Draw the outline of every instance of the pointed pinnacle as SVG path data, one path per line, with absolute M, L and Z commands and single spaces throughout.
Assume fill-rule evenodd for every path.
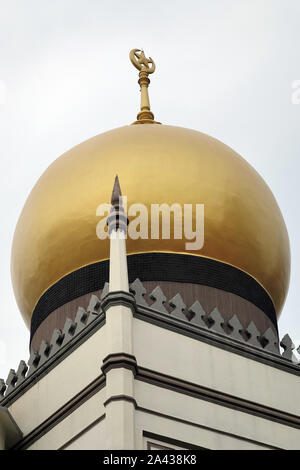
M 118 175 L 116 175 L 113 189 L 111 199 L 111 204 L 114 206 L 119 206 L 119 199 L 122 195 L 119 180 Z
M 129 222 L 127 218 L 123 207 L 123 203 L 121 190 L 118 177 L 116 174 L 111 200 L 111 210 L 106 222 L 108 226 L 109 230 L 109 234 L 111 234 L 113 230 L 120 230 L 126 233 L 126 228 Z

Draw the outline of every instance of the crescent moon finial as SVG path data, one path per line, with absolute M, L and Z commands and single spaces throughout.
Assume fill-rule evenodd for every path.
M 129 55 L 131 62 L 139 71 L 139 78 L 138 82 L 141 88 L 141 106 L 140 111 L 137 116 L 137 121 L 132 124 L 153 123 L 158 123 L 154 120 L 154 116 L 150 109 L 150 103 L 148 93 L 148 88 L 150 81 L 148 75 L 154 72 L 156 67 L 154 62 L 151 57 L 147 58 L 143 50 L 141 49 L 132 49 Z

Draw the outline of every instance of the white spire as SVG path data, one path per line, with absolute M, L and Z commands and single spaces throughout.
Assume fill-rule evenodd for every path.
M 122 196 L 118 176 L 116 176 L 112 194 L 111 203 L 112 204 L 111 211 L 108 217 L 107 222 L 110 238 L 110 256 L 109 279 L 109 291 L 122 291 L 129 292 L 128 273 L 126 249 L 126 234 L 128 221 L 123 208 L 122 201 Z
M 106 402 L 105 406 L 107 438 L 107 449 L 135 449 L 135 421 L 134 378 L 133 371 L 121 366 L 109 367 L 106 373 Z M 107 222 L 110 238 L 110 257 L 109 290 L 112 294 L 118 291 L 129 292 L 126 250 L 126 238 L 127 218 L 123 209 L 121 192 L 118 178 L 116 175 L 111 201 L 112 207 Z M 115 304 L 113 303 L 106 308 L 106 333 L 107 355 L 102 364 L 107 364 L 111 357 L 133 357 L 133 315 L 129 305 Z

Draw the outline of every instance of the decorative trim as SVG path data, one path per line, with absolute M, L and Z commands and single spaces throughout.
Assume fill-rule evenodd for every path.
M 143 367 L 137 366 L 137 372 L 136 379 L 150 384 L 156 386 L 161 387 L 205 401 L 211 402 L 223 407 L 236 410 L 265 419 L 277 422 L 283 425 L 300 429 L 300 417 L 265 406 L 254 403 L 244 399 L 220 392 L 195 384 L 179 379 Z M 104 387 L 106 383 L 104 374 L 102 374 L 92 382 L 67 403 L 30 433 L 18 442 L 11 450 L 15 450 L 26 449 L 48 432 L 90 398 Z M 136 410 L 145 412 L 201 428 L 207 429 L 211 431 L 232 436 L 239 439 L 260 444 L 266 447 L 275 449 L 276 447 L 265 444 L 212 428 L 171 416 L 167 415 L 139 406 L 133 397 L 126 395 L 116 395 L 110 397 L 103 403 L 104 407 L 114 401 L 120 401 L 125 400 L 133 404 Z
M 220 348 L 233 353 L 262 363 L 275 368 L 300 376 L 300 369 L 298 365 L 281 358 L 280 354 L 276 355 L 262 349 L 255 348 L 249 344 L 238 341 L 217 333 L 211 330 L 203 330 L 192 325 L 186 324 L 161 313 L 158 314 L 153 312 L 143 310 L 139 307 L 134 316 L 141 320 L 177 333 Z
M 143 436 L 146 438 L 155 439 L 167 444 L 173 445 L 193 450 L 209 450 L 209 449 L 202 447 L 194 445 L 190 443 L 185 442 L 165 436 L 146 431 L 143 431 Z M 154 445 L 158 445 L 157 443 L 153 442 Z
M 149 306 L 143 297 L 146 291 L 139 279 L 135 279 L 130 288 L 135 294 L 137 305 L 133 315 L 139 319 L 169 330 L 204 342 L 257 361 L 300 376 L 300 364 L 294 362 L 293 353 L 294 345 L 289 335 L 285 335 L 280 343 L 284 350 L 281 356 L 279 345 L 279 340 L 270 327 L 263 333 L 258 330 L 253 322 L 244 330 L 236 315 L 226 322 L 216 307 L 209 315 L 207 315 L 198 300 L 187 310 L 189 317 L 184 313 L 178 313 L 179 307 L 183 305 L 181 297 L 177 295 L 168 303 L 176 308 L 170 313 L 165 310 L 164 305 L 166 298 L 160 288 L 156 287 L 150 296 L 155 302 Z M 229 325 L 230 333 L 225 331 Z
M 231 395 L 211 389 L 179 379 L 142 367 L 138 367 L 138 374 L 135 379 L 160 387 L 161 387 L 202 400 L 211 402 L 221 406 L 239 411 L 265 419 L 277 422 L 283 425 L 300 429 L 300 417 L 286 412 L 282 412 L 268 406 L 262 405 Z
M 34 351 L 31 355 L 28 363 L 29 369 L 26 376 L 21 377 L 21 382 L 20 384 L 18 374 L 15 374 L 18 379 L 14 386 L 15 388 L 8 394 L 1 398 L 0 395 L 0 402 L 2 406 L 9 406 L 29 389 L 67 357 L 97 331 L 102 327 L 105 322 L 105 317 L 103 312 L 92 319 L 91 323 L 90 323 L 76 335 L 69 339 L 69 341 L 57 348 L 52 357 L 51 355 L 51 348 L 48 357 L 44 357 L 44 362 L 40 365 L 42 355 Z M 63 333 L 59 330 L 55 330 L 53 336 L 56 332 L 64 338 Z M 56 343 L 52 343 L 48 346 L 54 347 Z M 22 364 L 25 361 L 21 361 Z
M 75 436 L 72 438 L 59 448 L 56 450 L 64 450 L 71 444 L 77 440 L 87 432 L 97 425 L 98 424 L 105 419 L 105 412 L 103 415 L 98 418 L 86 427 Z
M 259 441 L 253 440 L 236 434 L 223 431 L 193 422 L 188 421 L 183 419 L 172 416 L 167 415 L 163 413 L 152 410 L 139 406 L 137 409 L 142 412 L 163 418 L 173 421 L 192 426 L 198 428 L 207 430 L 217 434 L 223 435 L 247 442 L 263 446 L 266 448 L 276 450 L 281 450 L 281 447 L 272 446 Z
M 161 281 L 193 283 L 204 285 L 216 288 L 238 295 L 252 303 L 262 310 L 269 318 L 277 329 L 277 322 L 275 309 L 271 298 L 261 285 L 252 277 L 243 271 L 225 263 L 204 257 L 172 253 L 157 253 L 148 253 L 127 255 L 129 281 L 139 278 L 143 281 Z M 102 289 L 109 276 L 109 260 L 104 260 L 81 268 L 65 276 L 49 288 L 39 299 L 33 311 L 31 322 L 31 338 L 39 326 L 51 312 L 78 297 Z
M 186 254 L 155 252 L 157 253 L 146 253 L 127 256 L 130 283 L 137 277 L 143 281 L 166 281 L 175 282 L 194 283 L 216 288 L 238 295 L 254 304 L 266 314 L 277 329 L 277 322 L 275 309 L 272 300 L 265 290 L 255 279 L 245 272 L 235 267 L 220 261 L 208 258 Z
M 31 320 L 31 338 L 42 322 L 46 319 L 49 314 L 58 308 L 74 299 L 86 294 L 94 292 L 98 290 L 102 290 L 106 280 L 109 279 L 109 264 L 108 259 L 102 262 L 89 265 L 79 269 L 65 276 L 56 283 L 49 287 L 45 293 L 40 297 L 34 309 Z
M 102 371 L 105 376 L 109 370 L 116 368 L 125 368 L 133 371 L 134 376 L 136 376 L 138 371 L 137 366 L 137 362 L 135 356 L 127 354 L 128 353 L 116 353 L 114 354 L 110 354 L 103 359 L 103 364 L 101 368 Z
M 104 407 L 107 407 L 111 402 L 120 401 L 125 401 L 129 402 L 133 404 L 135 409 L 139 408 L 138 407 L 136 400 L 132 397 L 128 395 L 121 394 L 119 395 L 115 395 L 110 397 L 103 403 Z
M 127 307 L 131 308 L 132 312 L 136 311 L 135 310 L 136 303 L 134 295 L 132 293 L 121 291 L 115 291 L 113 292 L 109 292 L 102 298 L 101 307 L 104 312 L 110 307 L 116 305 L 123 305 Z

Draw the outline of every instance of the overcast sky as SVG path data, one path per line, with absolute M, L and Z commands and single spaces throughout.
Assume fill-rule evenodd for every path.
M 29 334 L 18 311 L 10 281 L 10 253 L 14 229 L 27 196 L 37 180 L 54 159 L 73 146 L 94 135 L 130 123 L 135 119 L 139 104 L 137 73 L 127 57 L 131 48 L 142 48 L 156 61 L 157 69 L 151 79 L 150 94 L 151 106 L 157 120 L 163 123 L 192 128 L 216 137 L 241 154 L 262 176 L 273 191 L 286 221 L 291 243 L 292 269 L 289 293 L 279 324 L 281 335 L 288 332 L 296 342 L 300 342 L 300 308 L 299 281 L 300 275 L 299 208 L 300 104 L 292 104 L 293 85 L 300 77 L 300 0 L 294 0 L 126 0 L 0 0 L 0 140 L 1 216 L 0 313 L 1 319 L 0 342 L 0 377 L 6 379 L 9 368 L 17 368 L 20 359 L 28 359 Z

